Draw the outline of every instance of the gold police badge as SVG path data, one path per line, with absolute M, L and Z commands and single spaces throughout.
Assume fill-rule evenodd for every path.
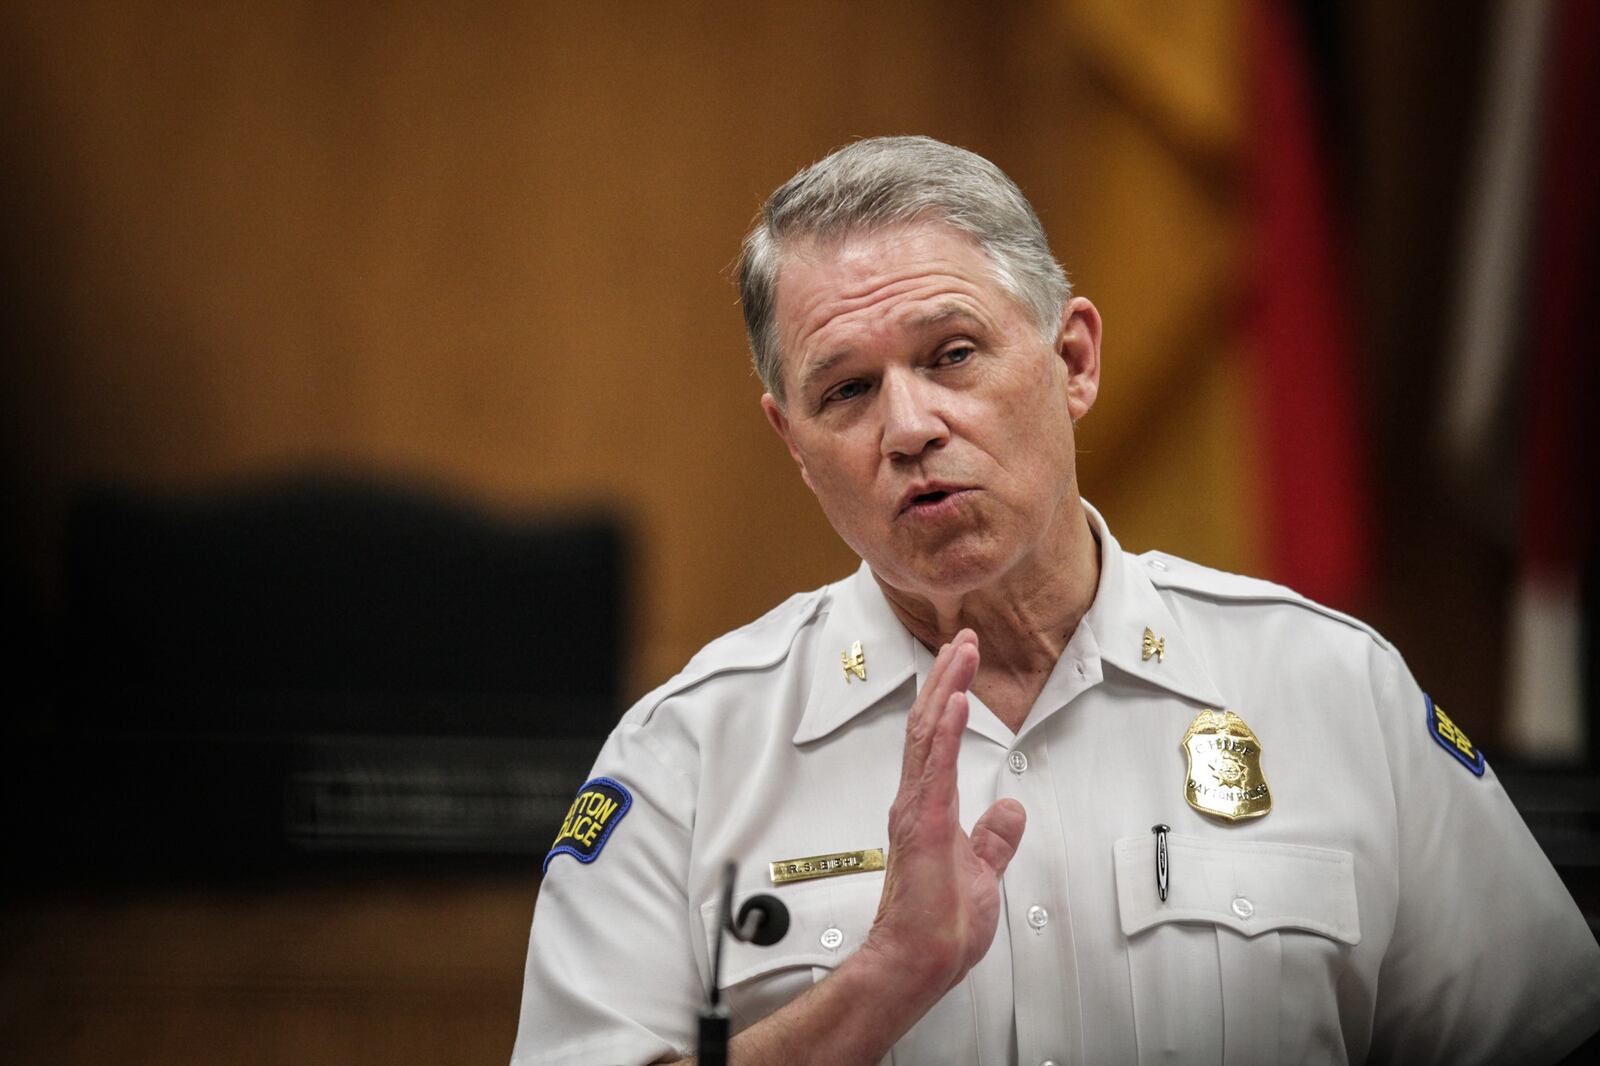
M 1184 796 L 1190 806 L 1204 814 L 1235 821 L 1263 816 L 1271 810 L 1271 794 L 1260 767 L 1261 746 L 1258 739 L 1242 719 L 1231 711 L 1201 710 L 1189 726 L 1181 742 L 1189 764 Z

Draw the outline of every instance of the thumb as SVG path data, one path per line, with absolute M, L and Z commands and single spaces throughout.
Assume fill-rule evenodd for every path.
M 1016 799 L 1006 798 L 995 802 L 976 823 L 970 835 L 970 840 L 975 854 L 992 869 L 998 878 L 1004 873 L 1019 845 L 1026 823 L 1026 812 Z

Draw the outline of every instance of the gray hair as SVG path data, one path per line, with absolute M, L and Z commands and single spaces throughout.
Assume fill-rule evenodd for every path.
M 782 357 L 775 324 L 777 278 L 788 243 L 806 240 L 835 240 L 886 226 L 922 221 L 938 221 L 972 238 L 988 256 L 994 279 L 1031 313 L 1043 338 L 1052 340 L 1071 290 L 1067 276 L 1052 254 L 1040 220 L 1017 186 L 994 164 L 974 153 L 920 135 L 863 139 L 839 149 L 795 174 L 768 198 L 744 242 L 736 268 L 742 308 L 755 369 L 765 389 L 783 404 Z

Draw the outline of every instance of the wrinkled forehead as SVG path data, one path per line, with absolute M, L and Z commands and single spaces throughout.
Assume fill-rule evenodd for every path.
M 796 243 L 777 270 L 772 333 L 779 355 L 778 375 L 786 397 L 822 367 L 835 365 L 853 352 L 896 350 L 900 345 L 916 345 L 925 332 L 957 319 L 978 324 L 992 337 L 1008 336 L 1033 321 L 1024 304 L 1000 280 L 989 255 L 973 237 L 944 224 L 925 224 L 881 228 Z

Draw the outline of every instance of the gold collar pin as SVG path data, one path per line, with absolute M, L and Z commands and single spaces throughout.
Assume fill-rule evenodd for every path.
M 1141 661 L 1147 661 L 1154 656 L 1159 663 L 1164 662 L 1165 648 L 1165 642 L 1164 637 L 1158 638 L 1148 626 L 1143 633 Z
M 855 641 L 849 650 L 841 653 L 841 660 L 847 685 L 852 675 L 856 678 L 863 681 L 867 680 L 866 661 L 861 641 Z

